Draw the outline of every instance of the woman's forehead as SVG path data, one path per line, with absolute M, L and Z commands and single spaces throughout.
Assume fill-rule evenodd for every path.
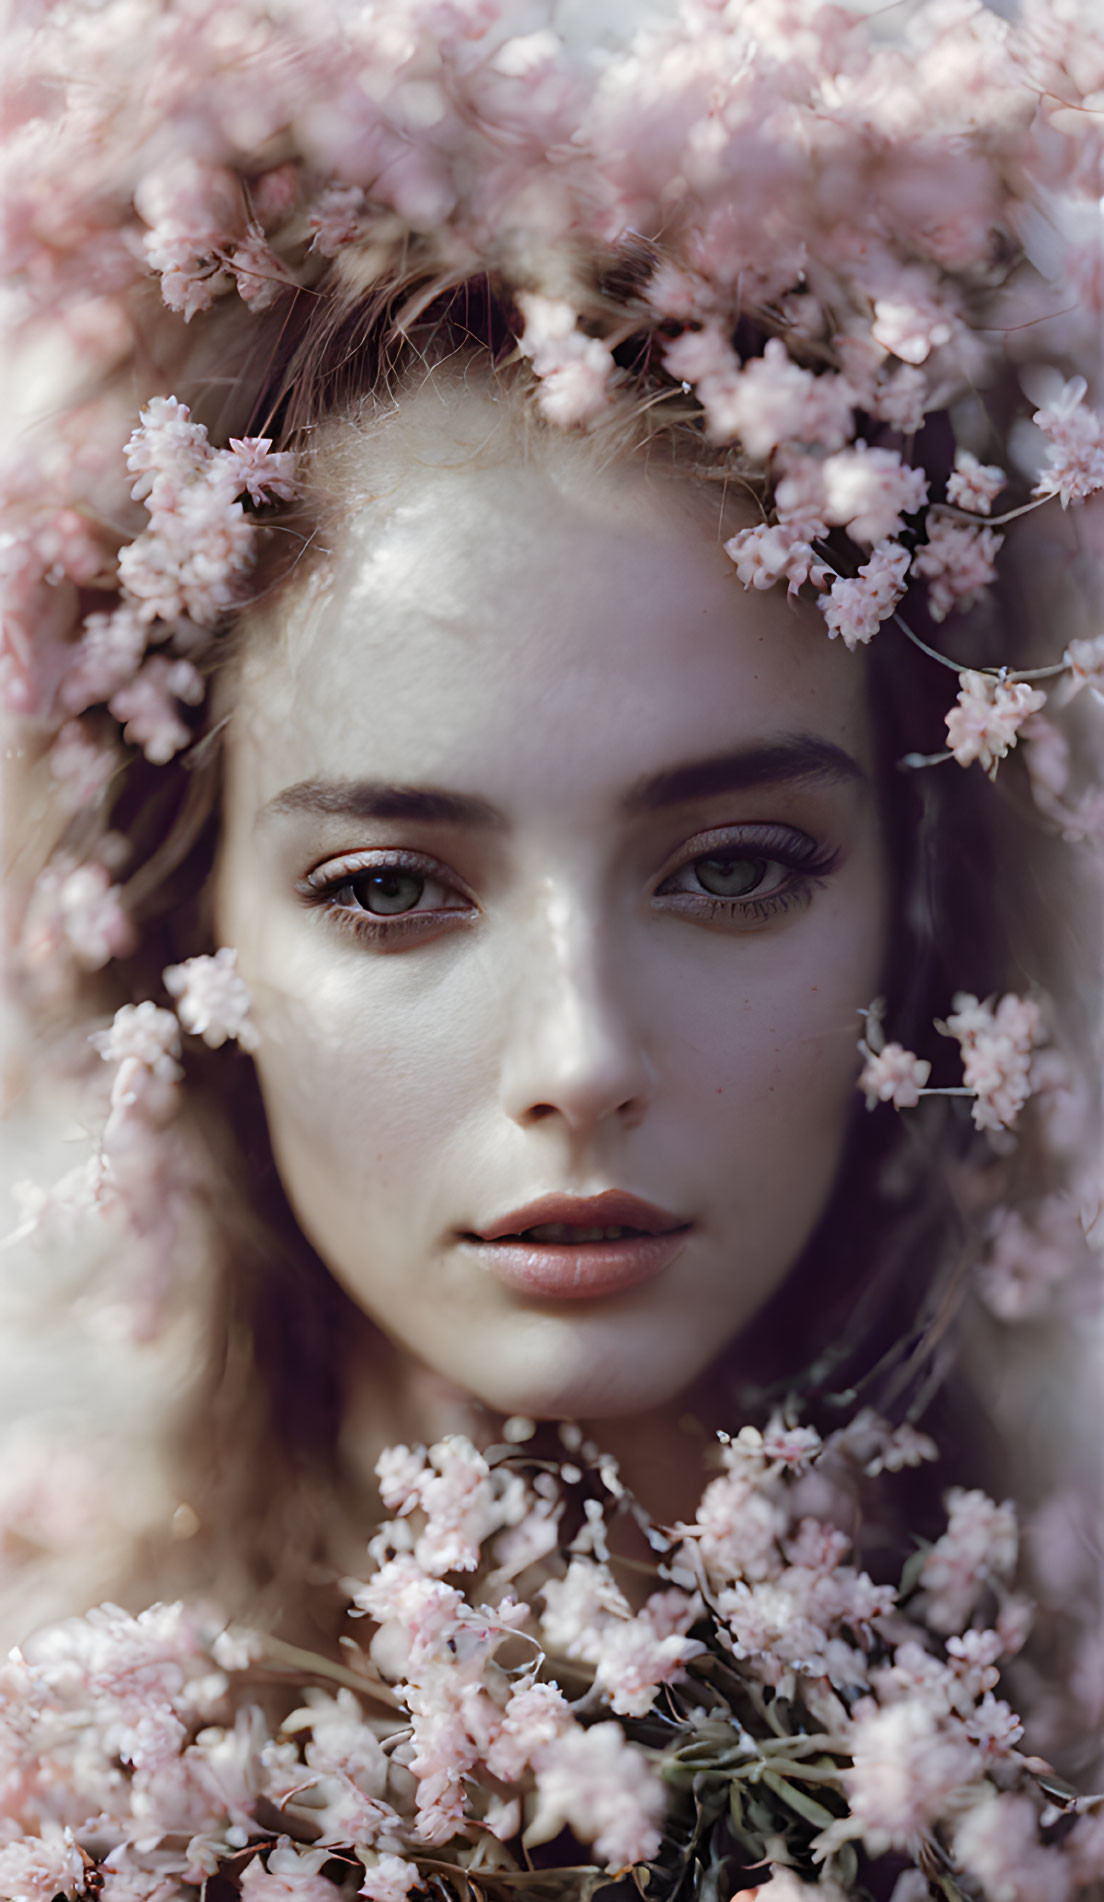
M 516 467 L 426 473 L 380 510 L 370 501 L 358 505 L 341 536 L 329 584 L 291 603 L 278 640 L 254 639 L 244 668 L 234 724 L 269 799 L 275 777 L 373 773 L 399 782 L 421 777 L 507 788 L 519 769 L 531 785 L 578 776 L 610 792 L 672 764 L 795 733 L 812 734 L 868 764 L 870 750 L 863 660 L 828 641 L 819 617 L 802 604 L 742 588 L 704 512 L 688 508 L 674 478 L 654 483 L 632 468 L 609 468 L 571 493 L 546 470 L 519 462 Z

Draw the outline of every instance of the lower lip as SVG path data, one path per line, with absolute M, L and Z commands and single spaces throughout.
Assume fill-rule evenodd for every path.
M 513 1239 L 498 1241 L 469 1240 L 465 1244 L 504 1285 L 523 1293 L 558 1300 L 585 1300 L 623 1293 L 660 1275 L 681 1251 L 689 1237 L 689 1227 L 669 1232 L 610 1241 L 574 1244 L 528 1243 Z

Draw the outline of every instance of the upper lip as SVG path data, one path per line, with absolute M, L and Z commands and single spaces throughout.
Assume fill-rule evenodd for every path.
M 490 1242 L 534 1227 L 555 1223 L 583 1227 L 630 1227 L 652 1234 L 666 1233 L 689 1226 L 682 1218 L 626 1192 L 612 1189 L 592 1197 L 582 1198 L 555 1193 L 543 1196 L 472 1232 L 481 1240 Z

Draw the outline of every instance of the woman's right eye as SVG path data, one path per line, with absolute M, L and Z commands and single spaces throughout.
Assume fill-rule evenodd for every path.
M 448 881 L 437 863 L 412 854 L 394 854 L 374 859 L 354 856 L 322 864 L 309 874 L 297 887 L 306 902 L 342 927 L 356 931 L 363 938 L 394 941 L 413 932 L 421 933 L 459 916 L 470 916 L 475 908 L 458 886 Z
M 414 910 L 427 889 L 427 880 L 421 875 L 403 870 L 379 870 L 350 881 L 334 895 L 334 902 L 340 903 L 347 893 L 353 902 L 367 913 L 386 916 L 399 915 Z

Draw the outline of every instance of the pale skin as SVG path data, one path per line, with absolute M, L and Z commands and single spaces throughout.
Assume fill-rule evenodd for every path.
M 697 1378 L 780 1285 L 814 1229 L 835 1182 L 855 1093 L 857 1013 L 880 987 L 886 935 L 886 884 L 862 661 L 828 640 L 816 613 L 741 588 L 707 511 L 631 465 L 582 478 L 515 454 L 485 467 L 413 469 L 386 501 L 353 509 L 328 567 L 290 598 L 281 633 L 259 632 L 246 650 L 229 725 L 225 836 L 215 884 L 218 940 L 238 947 L 261 1039 L 256 1061 L 278 1168 L 301 1227 L 332 1271 L 392 1343 L 409 1391 L 463 1392 L 497 1413 L 608 1421 L 604 1437 L 646 1453 L 645 1423 L 683 1410 Z M 599 1298 L 560 1300 L 503 1286 L 464 1237 L 549 1192 L 588 1197 L 613 1187 L 647 1199 L 690 1226 L 672 1261 L 643 1285 Z M 394 799 L 393 789 L 459 796 L 456 810 Z

